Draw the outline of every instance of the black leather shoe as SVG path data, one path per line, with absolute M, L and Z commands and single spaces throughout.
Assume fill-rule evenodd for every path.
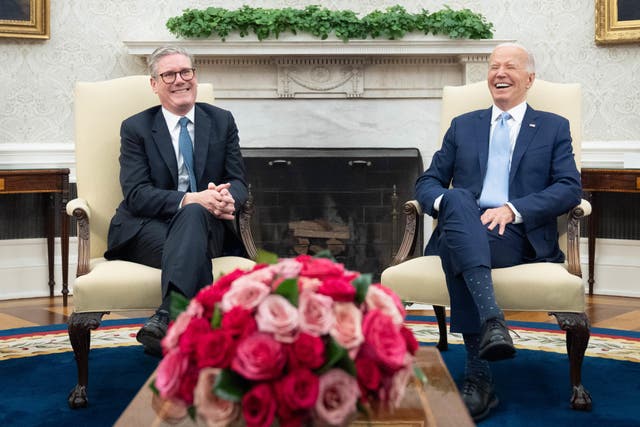
M 515 348 L 511 337 L 507 328 L 504 320 L 499 318 L 493 318 L 487 320 L 483 326 L 480 337 L 479 352 L 479 358 L 491 361 L 496 361 L 514 357 L 515 353 Z
M 166 334 L 169 322 L 169 313 L 164 310 L 157 310 L 153 316 L 149 318 L 138 332 L 136 336 L 137 341 L 144 345 L 145 352 L 154 356 L 162 357 L 162 352 L 161 341 Z
M 464 380 L 462 388 L 461 397 L 474 421 L 476 422 L 485 418 L 489 414 L 490 410 L 498 405 L 499 400 L 495 394 L 492 384 L 475 377 L 469 377 Z

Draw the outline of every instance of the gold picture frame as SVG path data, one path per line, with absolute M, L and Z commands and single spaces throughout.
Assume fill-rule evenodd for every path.
M 634 0 L 596 0 L 595 21 L 595 43 L 600 44 L 629 43 L 640 42 L 640 7 L 638 2 Z M 624 16 L 618 16 L 621 12 Z
M 0 37 L 39 39 L 50 39 L 50 0 L 2 0 L 0 3 Z

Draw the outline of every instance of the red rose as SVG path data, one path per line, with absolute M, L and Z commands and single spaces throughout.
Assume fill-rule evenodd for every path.
M 195 350 L 198 344 L 203 338 L 207 334 L 211 331 L 210 322 L 204 318 L 192 318 L 187 327 L 179 338 L 179 347 L 182 352 L 190 356 Z
M 230 273 L 226 274 L 221 277 L 211 285 L 200 290 L 194 298 L 203 305 L 208 315 L 210 316 L 216 303 L 220 302 L 224 293 L 226 293 L 234 280 L 246 274 L 246 271 L 236 269 Z
M 370 391 L 376 391 L 380 387 L 381 379 L 381 373 L 376 362 L 369 358 L 363 357 L 357 359 L 355 362 L 358 382 L 362 389 Z
M 282 372 L 286 362 L 286 357 L 283 346 L 280 342 L 276 341 L 271 335 L 257 332 L 242 340 L 238 345 L 236 352 L 236 356 L 232 361 L 231 365 L 232 369 L 247 379 L 256 381 L 273 379 L 278 377 Z
M 308 369 L 297 369 L 292 371 L 281 380 L 277 382 L 275 388 L 278 405 L 284 405 L 293 411 L 309 409 L 314 406 L 318 397 L 319 387 L 319 378 Z
M 306 255 L 301 255 L 295 258 L 295 259 L 303 264 L 300 275 L 308 277 L 317 278 L 324 280 L 330 277 L 340 277 L 345 270 L 342 264 L 336 263 L 326 258 L 316 258 Z
M 405 365 L 405 356 L 407 352 L 407 345 L 399 327 L 393 323 L 392 319 L 379 310 L 372 310 L 365 315 L 363 322 L 363 333 L 365 338 L 365 342 L 360 349 L 364 352 L 363 356 L 368 356 L 381 363 L 382 367 L 392 371 L 396 371 Z
M 204 335 L 196 344 L 195 353 L 198 368 L 210 367 L 221 368 L 226 368 L 229 366 L 235 350 L 235 342 L 231 334 L 227 331 L 220 329 L 215 329 Z
M 327 278 L 322 284 L 317 291 L 319 293 L 331 297 L 334 301 L 341 302 L 353 302 L 356 292 L 356 288 L 352 285 L 350 281 L 346 280 L 342 277 L 337 278 Z
M 257 330 L 257 325 L 251 311 L 240 306 L 236 306 L 224 314 L 221 324 L 222 329 L 226 330 L 231 334 L 234 339 L 239 339 L 248 336 Z
M 270 427 L 274 420 L 276 411 L 276 401 L 273 394 L 272 389 L 267 383 L 259 383 L 243 396 L 242 405 L 243 416 L 247 427 Z
M 287 346 L 289 358 L 289 365 L 293 368 L 303 368 L 316 369 L 323 365 L 325 361 L 324 352 L 325 351 L 322 339 L 305 333 L 300 333 L 294 342 Z
M 199 370 L 194 366 L 190 365 L 186 372 L 182 376 L 180 387 L 176 396 L 183 401 L 188 407 L 193 403 L 194 391 L 196 385 L 198 380 L 199 374 Z
M 400 330 L 400 332 L 404 338 L 406 343 L 407 349 L 414 356 L 419 346 L 419 344 L 414 335 L 412 330 L 403 325 Z

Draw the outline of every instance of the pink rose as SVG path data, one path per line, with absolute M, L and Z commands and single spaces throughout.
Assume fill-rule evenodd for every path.
M 338 278 L 329 278 L 324 281 L 317 292 L 324 295 L 330 296 L 333 300 L 341 302 L 353 302 L 356 294 L 356 289 L 351 282 L 342 277 Z
M 398 327 L 388 315 L 379 310 L 374 310 L 367 313 L 364 318 L 362 327 L 365 338 L 365 342 L 360 349 L 364 352 L 363 356 L 370 357 L 380 363 L 388 370 L 395 371 L 404 366 L 405 355 L 407 354 L 406 342 Z
M 362 312 L 352 303 L 335 303 L 333 309 L 335 321 L 330 331 L 330 334 L 336 342 L 349 351 L 351 357 L 353 358 L 358 349 L 364 340 L 362 329 Z
M 299 368 L 317 369 L 325 363 L 325 352 L 323 340 L 319 337 L 310 335 L 305 333 L 300 333 L 295 341 L 288 346 L 288 363 L 292 369 Z
M 228 331 L 221 329 L 215 329 L 204 335 L 196 344 L 195 353 L 195 357 L 198 368 L 210 367 L 221 368 L 227 368 L 230 364 L 231 360 L 234 356 L 235 344 L 233 337 Z
M 319 395 L 315 407 L 315 413 L 320 420 L 332 425 L 343 425 L 351 414 L 355 412 L 356 408 L 356 403 L 359 396 L 359 391 L 356 379 L 341 369 L 331 369 L 321 376 L 319 380 Z
M 278 405 L 285 405 L 292 411 L 304 410 L 312 408 L 315 404 L 317 400 L 319 391 L 319 380 L 317 376 L 308 369 L 297 369 L 289 372 L 286 376 L 276 383 L 275 391 L 278 401 Z
M 178 394 L 180 388 L 180 384 L 183 376 L 186 372 L 188 368 L 188 359 L 184 354 L 180 352 L 178 348 L 174 348 L 165 355 L 158 365 L 155 381 L 155 386 L 163 399 L 170 399 L 174 397 Z
M 187 416 L 188 412 L 187 413 L 188 407 L 182 402 L 175 399 L 162 399 L 159 395 L 154 393 L 152 399 L 152 407 L 159 418 L 171 424 L 176 424 Z
M 247 427 L 267 427 L 271 426 L 274 420 L 277 406 L 272 388 L 266 383 L 259 383 L 243 396 L 242 401 L 242 410 L 244 419 Z
M 257 281 L 262 283 L 270 287 L 273 280 L 276 275 L 272 265 L 269 265 L 264 268 L 254 270 L 246 274 L 244 277 L 249 280 L 253 281 Z
M 322 281 L 316 278 L 312 278 L 301 276 L 298 279 L 298 285 L 299 293 L 307 292 L 308 291 L 315 292 L 319 289 L 322 284 Z
M 257 381 L 274 379 L 280 376 L 286 363 L 286 356 L 282 344 L 272 338 L 269 334 L 257 332 L 252 335 L 244 339 L 237 345 L 236 356 L 232 361 L 231 368 L 238 373 L 247 379 Z
M 213 368 L 206 368 L 201 370 L 198 379 L 194 393 L 194 404 L 198 417 L 205 421 L 206 427 L 226 427 L 240 416 L 240 409 L 239 405 L 227 400 L 222 399 L 213 392 L 213 386 L 216 377 L 221 370 Z
M 196 300 L 205 308 L 206 314 L 209 318 L 213 311 L 215 304 L 221 301 L 223 295 L 227 292 L 233 281 L 246 273 L 244 270 L 237 269 L 229 273 L 224 275 L 211 285 L 203 288 L 199 291 L 195 297 Z
M 404 311 L 398 308 L 393 296 L 384 291 L 380 285 L 371 285 L 368 289 L 365 301 L 369 310 L 379 310 L 391 318 L 394 324 L 401 325 L 404 320 Z
M 335 320 L 332 309 L 333 301 L 331 297 L 317 293 L 307 291 L 300 294 L 299 300 L 300 328 L 303 331 L 313 335 L 319 336 L 327 334 L 333 325 Z
M 259 331 L 273 333 L 276 340 L 283 342 L 292 342 L 295 338 L 298 330 L 299 322 L 299 316 L 297 308 L 290 303 L 287 299 L 280 295 L 274 294 L 270 294 L 258 305 L 255 317 Z
M 234 339 L 239 339 L 251 334 L 257 330 L 257 325 L 254 317 L 251 311 L 239 306 L 236 306 L 224 314 L 221 323 L 221 328 L 228 331 Z
M 189 304 L 186 310 L 179 314 L 175 321 L 170 324 L 166 336 L 163 338 L 162 343 L 163 349 L 166 351 L 177 346 L 179 338 L 186 329 L 192 318 L 197 317 L 202 317 L 204 310 L 202 306 L 197 300 L 193 299 Z
M 302 264 L 296 260 L 287 258 L 288 259 L 282 259 L 276 264 L 270 266 L 271 270 L 278 276 L 285 279 L 298 277 L 302 268 Z
M 392 377 L 387 398 L 388 402 L 395 407 L 399 406 L 403 398 L 410 380 L 413 376 L 413 371 L 412 366 L 413 358 L 408 355 L 405 361 L 405 366 L 394 373 Z
M 229 289 L 222 298 L 221 307 L 222 311 L 226 312 L 232 309 L 233 307 L 238 306 L 251 310 L 261 303 L 271 291 L 269 287 L 263 283 L 252 279 L 247 276 L 242 276 L 234 281 Z

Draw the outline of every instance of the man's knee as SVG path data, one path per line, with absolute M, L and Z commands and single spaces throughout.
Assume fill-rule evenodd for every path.
M 474 194 L 470 191 L 466 189 L 462 188 L 451 188 L 444 193 L 440 205 L 440 209 L 446 209 L 450 207 L 455 209 L 459 209 L 464 206 L 472 208 L 477 209 L 477 202 Z

